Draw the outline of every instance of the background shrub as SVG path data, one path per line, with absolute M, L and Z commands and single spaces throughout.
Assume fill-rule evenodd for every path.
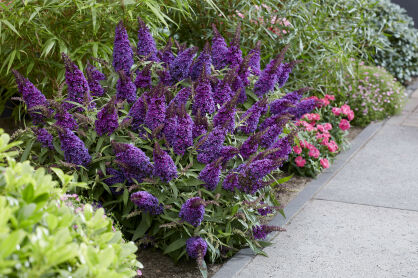
M 345 93 L 346 99 L 345 101 L 351 106 L 357 116 L 352 123 L 356 125 L 364 126 L 375 120 L 380 120 L 400 112 L 407 96 L 404 93 L 404 87 L 389 73 L 383 67 L 365 66 L 361 62 L 354 78 L 347 78 L 348 89 Z
M 6 151 L 18 143 L 9 143 L 9 136 L 0 130 L 1 167 L 0 182 L 0 212 L 2 216 L 0 222 L 0 276 L 5 277 L 108 277 L 131 277 L 136 275 L 136 269 L 143 266 L 136 260 L 135 252 L 138 248 L 131 242 L 125 242 L 122 238 L 122 234 L 112 226 L 112 220 L 105 216 L 102 208 L 96 210 L 90 205 L 73 205 L 62 192 L 58 185 L 66 189 L 70 189 L 74 186 L 85 186 L 72 181 L 74 177 L 66 175 L 59 169 L 53 169 L 62 182 L 53 181 L 50 175 L 46 174 L 43 168 L 34 169 L 29 162 L 17 163 L 11 156 L 16 153 Z

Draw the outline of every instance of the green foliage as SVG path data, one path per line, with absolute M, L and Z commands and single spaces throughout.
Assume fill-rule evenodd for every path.
M 0 276 L 5 277 L 121 277 L 133 277 L 136 273 L 136 268 L 142 267 L 136 259 L 135 252 L 137 248 L 132 242 L 125 242 L 120 231 L 113 230 L 111 219 L 105 216 L 103 209 L 94 210 L 90 204 L 76 208 L 70 203 L 65 202 L 59 184 L 48 175 L 43 168 L 34 169 L 28 161 L 19 164 L 12 158 L 13 152 L 7 150 L 19 143 L 9 143 L 9 136 L 0 130 L 0 152 L 1 156 L 0 177 L 0 252 Z M 70 188 L 81 184 L 74 183 L 72 177 L 58 171 L 62 186 Z
M 221 16 L 219 11 L 211 9 L 202 1 L 194 1 L 191 7 L 195 12 L 195 17 L 189 18 L 183 18 L 178 14 L 169 15 L 178 23 L 178 29 L 173 25 L 171 31 L 183 41 L 202 44 L 211 37 L 210 25 L 215 17 L 215 23 L 226 38 L 232 39 L 232 34 L 237 21 L 242 22 L 243 51 L 247 53 L 257 41 L 261 41 L 262 58 L 265 64 L 270 59 L 271 55 L 286 44 L 291 44 L 287 56 L 289 60 L 303 59 L 304 63 L 298 64 L 293 71 L 294 78 L 288 82 L 288 88 L 295 89 L 304 86 L 311 86 L 319 94 L 324 94 L 328 91 L 345 86 L 344 81 L 346 72 L 354 73 L 355 66 L 350 58 L 360 56 L 366 59 L 371 59 L 368 48 L 371 44 L 375 48 L 379 48 L 383 43 L 378 30 L 369 25 L 370 13 L 377 4 L 367 0 L 317 0 L 257 1 L 251 0 L 241 1 L 234 0 L 217 2 L 219 8 L 225 16 Z
M 355 75 L 353 78 L 347 78 L 348 90 L 344 92 L 346 101 L 353 109 L 355 111 L 356 117 L 353 122 L 354 125 L 364 126 L 375 120 L 381 120 L 400 112 L 405 101 L 406 100 L 403 86 L 389 73 L 385 69 L 381 67 L 359 65 Z
M 64 69 L 60 62 L 62 52 L 69 54 L 81 68 L 90 57 L 109 59 L 112 54 L 112 39 L 115 25 L 123 19 L 132 39 L 137 26 L 136 20 L 139 15 L 157 35 L 156 31 L 166 27 L 171 20 L 167 15 L 167 10 L 175 10 L 181 18 L 189 16 L 191 12 L 188 1 L 175 1 L 147 0 L 141 1 L 125 0 L 121 1 L 107 0 L 27 0 L 23 1 L 0 1 L 0 87 L 8 89 L 8 95 L 2 95 L 0 103 L 0 113 L 9 96 L 16 91 L 11 69 L 15 68 L 30 78 L 35 85 L 42 91 L 48 92 L 49 96 L 54 96 L 64 78 Z M 164 37 L 163 32 L 157 32 L 163 37 Z

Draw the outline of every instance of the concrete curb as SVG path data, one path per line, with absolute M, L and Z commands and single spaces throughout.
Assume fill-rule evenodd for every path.
M 307 202 L 313 198 L 320 188 L 326 185 L 348 162 L 380 129 L 384 125 L 385 121 L 383 122 L 372 123 L 368 126 L 355 138 L 351 144 L 350 149 L 338 155 L 332 166 L 324 171 L 308 184 L 284 209 L 284 213 L 288 217 L 284 218 L 278 213 L 270 222 L 269 225 L 284 226 L 295 217 Z M 248 264 L 252 261 L 255 256 L 250 248 L 246 248 L 241 250 L 219 269 L 212 278 L 220 278 L 233 277 L 237 274 Z M 279 233 L 272 233 L 268 238 L 269 241 L 273 239 Z

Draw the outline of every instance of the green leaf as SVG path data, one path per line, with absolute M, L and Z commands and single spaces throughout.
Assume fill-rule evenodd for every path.
M 151 219 L 148 213 L 143 213 L 141 222 L 138 226 L 134 232 L 133 236 L 132 241 L 134 241 L 142 237 L 149 228 L 151 225 Z
M 16 250 L 18 244 L 22 241 L 25 236 L 25 232 L 22 230 L 16 230 L 10 234 L 0 242 L 0 256 L 1 258 L 5 258 L 9 256 L 10 254 Z
M 180 238 L 173 242 L 166 248 L 164 250 L 163 254 L 167 254 L 179 249 L 179 248 L 184 247 L 186 243 L 186 239 L 182 238 Z
M 22 192 L 22 196 L 23 200 L 24 200 L 28 203 L 30 203 L 32 201 L 34 194 L 34 189 L 32 184 L 28 184 L 23 190 Z
M 286 183 L 288 181 L 292 178 L 294 174 L 291 174 L 291 175 L 280 179 L 273 182 L 270 186 L 272 187 L 276 186 L 280 184 Z
M 126 188 L 123 193 L 123 201 L 125 206 L 127 205 L 129 197 L 129 192 Z
M 13 63 L 17 51 L 15 50 L 13 50 L 9 56 L 8 58 L 8 62 L 7 73 L 8 73 Z
M 55 39 L 56 38 L 52 38 L 48 40 L 47 40 L 44 46 L 43 50 L 41 54 L 41 57 L 46 57 L 54 46 L 56 42 Z
M 1 21 L 0 19 L 0 22 L 3 22 L 5 24 L 14 32 L 20 37 L 21 37 L 21 36 L 14 26 L 6 19 L 2 19 Z
M 33 140 L 29 140 L 26 145 L 25 147 L 25 151 L 24 151 L 20 160 L 20 162 L 22 162 L 26 160 L 27 160 L 28 157 L 34 143 L 34 141 Z

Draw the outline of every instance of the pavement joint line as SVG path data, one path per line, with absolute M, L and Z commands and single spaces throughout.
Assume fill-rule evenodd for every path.
M 399 208 L 386 206 L 377 205 L 367 204 L 365 203 L 351 202 L 336 200 L 327 199 L 323 198 L 313 198 L 312 200 L 318 201 L 322 201 L 338 203 L 353 205 L 356 205 L 370 207 L 381 208 L 395 210 L 406 211 L 413 212 L 417 212 L 418 214 L 418 210 L 410 209 Z

